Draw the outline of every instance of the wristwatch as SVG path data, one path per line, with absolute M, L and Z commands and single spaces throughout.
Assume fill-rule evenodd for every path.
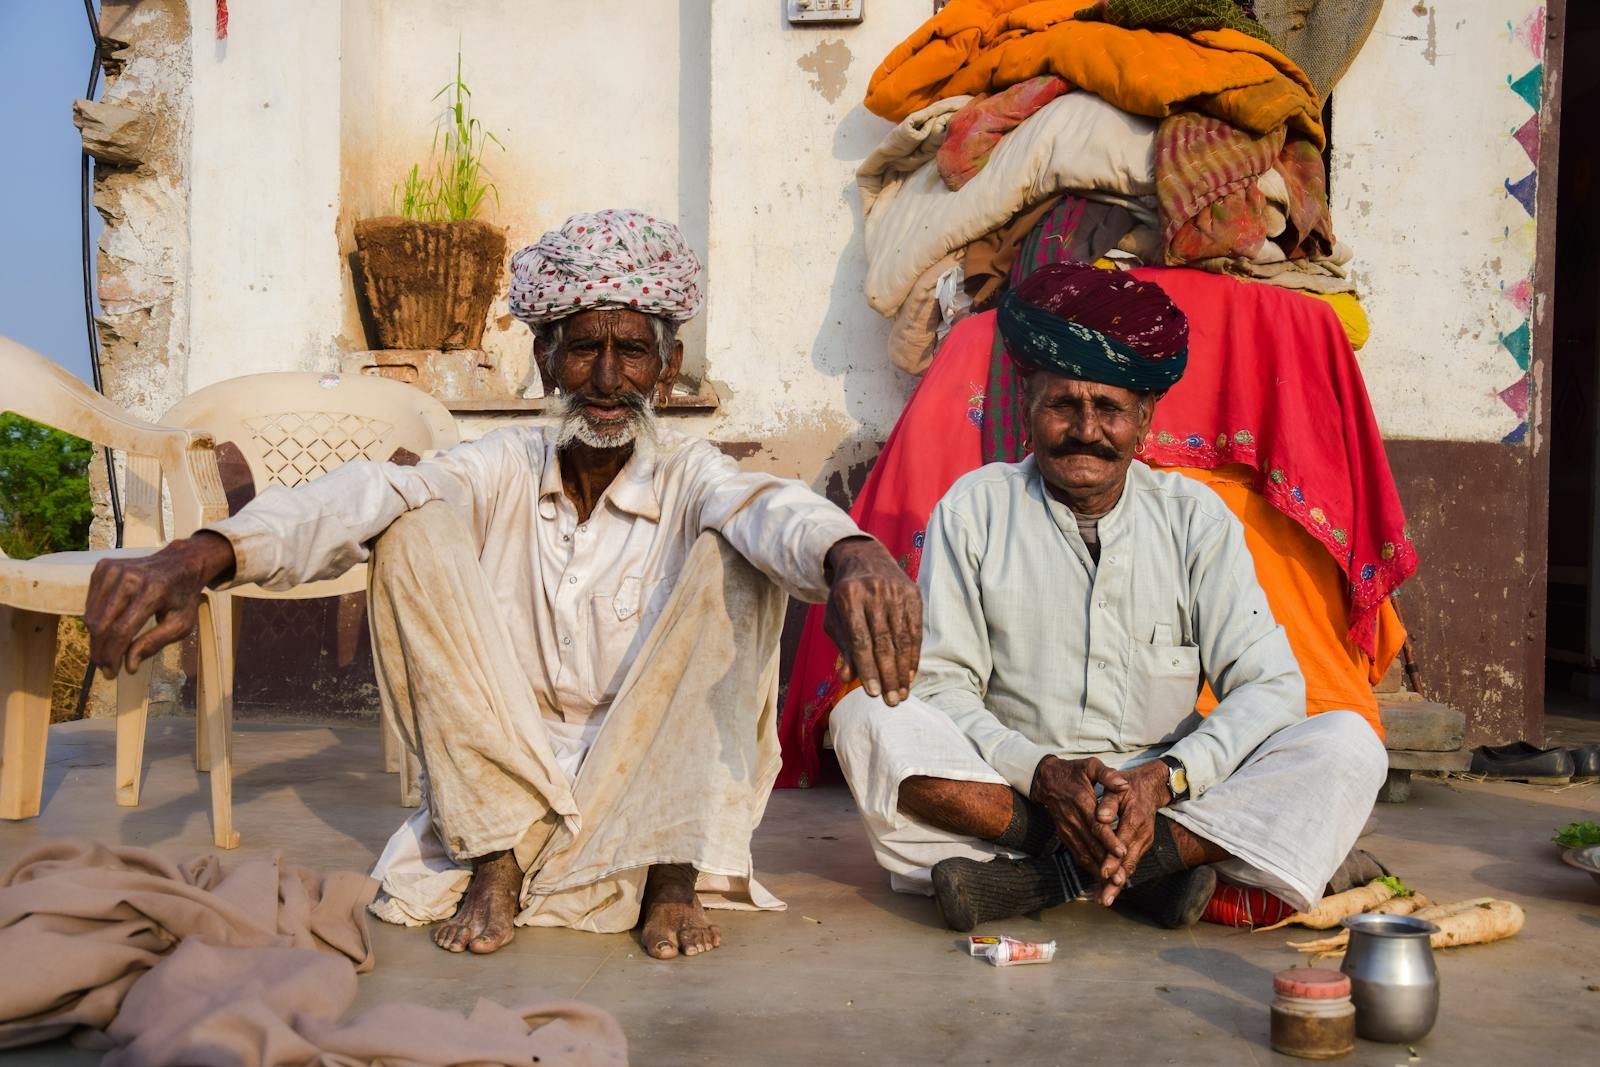
M 1189 785 L 1184 764 L 1178 758 L 1168 755 L 1164 755 L 1158 758 L 1168 767 L 1168 783 L 1172 796 L 1172 801 L 1177 802 L 1187 799 L 1189 794 Z

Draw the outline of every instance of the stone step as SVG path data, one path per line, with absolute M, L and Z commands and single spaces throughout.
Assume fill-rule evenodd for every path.
M 1413 752 L 1453 752 L 1461 749 L 1464 741 L 1465 716 L 1462 711 L 1437 702 L 1419 699 L 1398 700 L 1380 696 L 1379 703 L 1380 716 L 1386 733 L 1386 745 L 1389 749 Z
M 1389 748 L 1389 769 L 1386 780 L 1379 792 L 1378 801 L 1388 803 L 1404 803 L 1410 798 L 1411 778 L 1414 772 L 1436 772 L 1464 771 L 1470 768 L 1471 751 L 1459 748 L 1454 751 L 1420 751 Z
M 1469 769 L 1471 762 L 1471 751 L 1463 749 L 1449 752 L 1405 750 L 1390 749 L 1388 753 L 1390 770 L 1430 772 L 1464 771 Z

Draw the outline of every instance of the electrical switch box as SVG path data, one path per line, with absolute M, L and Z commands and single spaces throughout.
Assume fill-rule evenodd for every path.
M 792 24 L 829 23 L 858 23 L 862 21 L 864 0 L 787 0 L 787 21 Z

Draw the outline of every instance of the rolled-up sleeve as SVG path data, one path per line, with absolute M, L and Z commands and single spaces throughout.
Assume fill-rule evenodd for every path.
M 481 536 L 492 497 L 492 485 L 509 443 L 492 434 L 477 442 L 463 444 L 411 467 L 357 459 L 310 482 L 291 488 L 271 486 L 233 516 L 202 528 L 227 538 L 235 553 L 235 572 L 221 587 L 252 583 L 277 592 L 311 581 L 334 578 L 369 559 L 371 542 L 403 513 L 440 499 L 461 510 L 470 527 Z
M 701 531 L 716 531 L 755 566 L 793 597 L 816 604 L 825 601 L 829 592 L 823 569 L 828 551 L 842 539 L 866 536 L 846 513 L 799 481 L 766 473 L 741 471 L 731 458 L 707 448 L 705 456 L 697 458 L 694 473 L 695 513 Z
M 1173 744 L 1168 753 L 1183 762 L 1192 798 L 1228 777 L 1270 734 L 1305 717 L 1305 683 L 1284 630 L 1273 619 L 1238 522 L 1230 515 L 1215 516 L 1202 513 L 1193 520 L 1189 558 L 1191 616 L 1203 668 L 1219 704 L 1194 731 Z
M 1037 766 L 1053 750 L 1035 743 L 1022 733 L 1006 726 L 986 705 L 984 697 L 994 664 L 979 582 L 982 542 L 963 518 L 942 503 L 934 509 L 926 533 L 919 579 L 923 601 L 932 609 L 927 612 L 919 670 L 912 693 L 947 714 L 971 740 L 984 760 L 1022 794 L 1029 794 Z

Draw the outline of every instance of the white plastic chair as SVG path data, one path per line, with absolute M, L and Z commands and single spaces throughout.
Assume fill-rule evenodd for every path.
M 243 376 L 204 387 L 173 406 L 164 416 L 166 423 L 205 431 L 220 445 L 230 442 L 244 456 L 257 493 L 271 486 L 296 486 L 358 458 L 387 462 L 400 448 L 421 457 L 459 442 L 459 431 L 449 411 L 434 397 L 409 385 L 374 376 L 281 372 Z M 211 595 L 218 605 L 201 632 L 202 659 L 198 682 L 204 706 L 215 694 L 223 712 L 217 719 L 201 719 L 206 730 L 219 720 L 228 742 L 220 747 L 225 756 L 231 752 L 232 695 L 239 613 L 243 600 L 313 599 L 366 591 L 367 569 L 363 564 L 334 579 L 310 583 L 280 593 L 249 584 Z M 413 807 L 419 801 L 415 761 L 405 750 L 391 724 L 381 723 L 385 770 L 401 773 L 401 802 Z M 196 766 L 216 774 L 216 745 L 197 732 Z M 216 648 L 219 659 L 214 665 L 203 657 L 205 649 Z
M 58 616 L 83 614 L 92 569 L 102 558 L 146 556 L 161 543 L 161 527 L 147 518 L 161 513 L 161 484 L 164 476 L 181 533 L 226 515 L 226 501 L 210 437 L 202 431 L 153 425 L 131 416 L 38 353 L 8 339 L 0 338 L 0 411 L 13 413 L 127 454 L 129 511 L 124 530 L 125 549 L 55 553 L 27 560 L 12 560 L 0 553 L 0 693 L 4 699 L 4 738 L 0 756 L 0 819 L 22 819 L 38 815 L 41 804 Z M 138 804 L 148 704 L 149 660 L 134 675 L 120 674 L 117 685 L 115 798 L 119 806 Z M 220 845 L 230 814 L 227 780 L 212 779 L 214 824 Z M 207 599 L 199 607 L 203 631 L 208 631 L 213 604 Z M 216 654 L 202 643 L 202 657 Z

